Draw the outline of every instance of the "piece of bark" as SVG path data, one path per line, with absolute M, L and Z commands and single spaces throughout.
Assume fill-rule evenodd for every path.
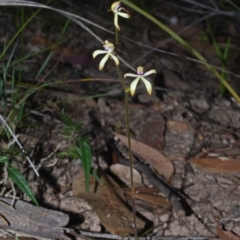
M 7 225 L 0 221 L 0 228 L 7 229 L 12 229 L 26 233 L 35 236 L 46 238 L 61 238 L 59 239 L 66 238 L 64 231 L 61 227 L 66 225 L 69 220 L 69 216 L 61 212 L 47 209 L 40 207 L 36 207 L 26 202 L 19 200 L 15 201 L 14 207 L 11 207 L 12 199 L 0 197 L 0 213 L 7 221 L 10 226 L 5 226 Z

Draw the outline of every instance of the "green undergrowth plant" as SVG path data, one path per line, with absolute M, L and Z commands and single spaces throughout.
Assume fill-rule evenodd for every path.
M 2 114 L 0 114 L 0 139 L 8 144 L 0 144 L 0 163 L 2 171 L 4 172 L 1 184 L 6 184 L 8 178 L 19 187 L 18 188 L 32 200 L 34 204 L 38 206 L 38 203 L 24 175 L 19 171 L 18 166 L 19 159 L 21 159 L 21 163 L 26 158 L 38 177 L 39 176 L 38 172 L 25 151 L 21 145 L 15 132 L 17 128 L 21 128 L 22 124 L 24 127 L 24 118 L 30 113 L 26 111 L 25 106 L 27 99 L 34 93 L 54 84 L 60 84 L 55 82 L 40 83 L 29 84 L 22 82 L 21 73 L 22 70 L 20 66 L 24 63 L 25 60 L 33 57 L 38 54 L 51 50 L 67 40 L 62 38 L 70 22 L 69 18 L 63 27 L 57 43 L 40 51 L 26 55 L 22 55 L 19 59 L 12 60 L 19 43 L 24 45 L 23 33 L 25 28 L 30 21 L 39 13 L 40 9 L 38 9 L 27 21 L 23 21 L 17 32 L 4 47 L 0 55 L 0 59 L 7 59 L 6 63 L 2 60 L 2 66 L 0 70 L 0 109 Z M 87 142 L 87 139 L 77 139 L 76 144 L 72 147 L 75 153 L 75 157 L 81 157 L 83 164 L 87 181 L 86 182 L 86 191 L 89 187 L 89 174 L 91 163 L 91 150 Z M 46 68 L 52 56 L 53 51 L 51 51 L 42 63 L 37 72 L 33 80 L 37 80 Z M 79 131 L 80 125 L 75 124 L 68 118 L 64 115 L 65 123 L 75 131 Z M 21 13 L 22 20 L 25 19 L 23 8 Z M 8 57 L 7 52 L 12 48 L 10 55 Z M 20 36 L 21 41 L 16 41 L 19 36 Z M 12 185 L 13 192 L 15 192 L 14 186 Z
M 39 84 L 29 84 L 21 81 L 21 70 L 17 66 L 19 63 L 31 58 L 38 54 L 40 54 L 57 46 L 67 40 L 65 39 L 61 39 L 64 34 L 66 30 L 70 20 L 68 20 L 63 28 L 63 29 L 59 38 L 59 42 L 50 47 L 29 55 L 23 56 L 19 59 L 12 61 L 14 54 L 18 41 L 15 44 L 8 59 L 7 63 L 2 65 L 2 70 L 0 70 L 0 97 L 1 103 L 0 105 L 3 110 L 3 114 L 5 117 L 6 121 L 11 122 L 12 128 L 12 134 L 15 134 L 13 130 L 20 126 L 23 124 L 23 120 L 29 113 L 24 110 L 25 103 L 30 96 L 38 91 L 40 91 L 45 88 L 64 83 L 63 81 L 58 81 L 52 82 L 50 81 Z M 67 154 L 68 157 L 80 158 L 82 160 L 86 178 L 86 191 L 90 190 L 89 189 L 89 179 L 91 160 L 91 151 L 86 139 L 77 139 L 75 143 L 69 150 Z M 65 130 L 65 134 L 71 132 L 76 132 L 80 130 L 82 126 L 80 124 L 76 124 L 64 113 L 61 114 L 61 119 L 67 127 Z M 47 66 L 52 56 L 53 51 L 51 51 L 42 63 L 33 80 L 38 80 L 39 76 L 43 73 Z M 83 97 L 79 97 L 79 101 L 89 98 L 94 98 L 107 95 L 105 94 L 96 94 L 92 96 Z M 18 182 L 15 183 L 21 188 L 25 194 L 28 194 L 25 188 L 19 186 Z M 7 79 L 7 73 L 11 72 L 11 79 Z M 26 189 L 30 188 L 25 180 Z M 2 131 L 2 136 L 6 136 L 6 132 Z M 96 173 L 92 172 L 96 179 L 98 179 Z M 4 58 L 6 50 L 4 50 L 2 54 Z M 20 74 L 15 73 L 17 69 Z M 90 81 L 93 79 L 86 79 L 86 81 Z M 11 47 L 8 43 L 7 48 Z M 12 176 L 10 173 L 9 175 L 10 179 Z M 22 32 L 18 32 L 15 34 L 19 34 Z M 55 103 L 59 103 L 62 101 L 58 101 Z M 5 157 L 3 154 L 3 160 Z M 15 36 L 12 38 L 16 38 Z M 9 41 L 13 43 L 13 41 Z M 62 152 L 60 155 L 64 153 Z
M 3 111 L 3 115 L 4 116 L 0 115 L 0 121 L 2 126 L 3 126 L 0 130 L 0 138 L 9 143 L 7 144 L 0 144 L 0 162 L 4 171 L 3 176 L 2 183 L 6 183 L 8 176 L 12 182 L 16 184 L 36 205 L 38 205 L 37 201 L 26 179 L 18 169 L 16 164 L 19 157 L 27 159 L 30 164 L 37 175 L 38 173 L 34 166 L 19 142 L 15 133 L 15 129 L 17 128 L 17 124 L 21 122 L 23 118 L 23 113 L 24 109 L 25 101 L 18 102 L 18 96 L 17 98 L 18 90 L 15 86 L 15 67 L 13 66 L 10 71 L 11 73 L 11 78 L 9 82 L 7 75 L 9 71 L 11 63 L 14 53 L 17 44 L 15 44 L 6 64 L 2 64 L 2 71 L 0 75 L 0 100 L 1 102 L 0 107 Z M 4 56 L 4 52 L 7 50 L 3 50 L 2 56 Z M 15 192 L 13 184 L 12 186 L 13 192 Z M 21 150 L 16 151 L 16 147 Z M 10 125 L 6 122 L 8 121 L 11 123 Z
M 85 182 L 86 192 L 89 192 L 90 182 L 90 178 L 92 166 L 92 155 L 91 148 L 89 144 L 89 140 L 87 138 L 83 138 L 78 136 L 74 141 L 74 142 L 67 151 L 60 151 L 56 156 L 60 158 L 65 157 L 75 159 L 79 159 L 81 160 L 85 176 Z M 62 134 L 67 137 L 69 137 L 77 134 L 78 135 L 82 128 L 82 124 L 77 123 L 72 120 L 63 110 L 61 113 L 61 121 L 65 126 L 65 128 Z M 97 176 L 95 171 L 94 170 L 93 175 L 97 180 L 99 180 Z
M 2 184 L 6 184 L 8 177 L 35 203 L 38 207 L 38 203 L 27 181 L 23 175 L 19 170 L 17 167 L 17 162 L 25 160 L 23 159 L 27 159 L 37 175 L 38 175 L 38 173 L 27 154 L 24 150 L 17 138 L 17 137 L 13 132 L 11 128 L 6 122 L 4 118 L 0 114 L 0 121 L 4 127 L 4 129 L 0 131 L 0 138 L 5 141 L 9 143 L 7 144 L 2 143 L 0 146 L 0 165 L 2 166 L 3 174 L 3 178 L 1 181 Z M 12 188 L 14 194 L 15 193 L 15 189 L 12 184 Z
M 187 50 L 198 59 L 198 63 L 205 65 L 216 77 L 221 83 L 230 93 L 236 100 L 236 101 L 240 102 L 240 98 L 234 90 L 216 69 L 219 67 L 213 66 L 198 52 L 177 34 L 170 29 L 164 24 L 142 9 L 128 0 L 122 0 L 122 2 L 131 8 L 138 12 L 161 28 L 165 31 L 178 42 Z M 91 34 L 95 38 L 100 42 L 102 41 L 91 29 L 87 27 L 84 23 L 86 23 L 110 33 L 112 33 L 111 31 L 105 28 L 100 25 L 80 16 L 50 6 L 43 4 L 31 1 L 31 2 L 24 0 L 20 1 L 16 0 L 8 0 L 0 2 L 0 6 L 22 6 L 40 8 L 50 9 L 68 18 L 80 26 Z M 230 0 L 227 1 L 232 4 L 236 9 L 240 8 Z M 133 68 L 129 64 L 123 61 L 131 70 Z M 196 58 L 192 60 L 196 62 Z M 141 1 L 144 3 L 146 1 Z
M 210 27 L 208 22 L 207 21 L 207 25 L 210 35 L 212 41 L 217 55 L 221 63 L 221 71 L 220 73 L 222 78 L 227 82 L 228 80 L 228 76 L 226 72 L 226 65 L 229 52 L 230 46 L 231 38 L 228 38 L 227 42 L 224 49 L 223 50 L 217 42 Z M 220 95 L 223 96 L 225 92 L 226 88 L 224 84 L 222 82 L 221 84 Z

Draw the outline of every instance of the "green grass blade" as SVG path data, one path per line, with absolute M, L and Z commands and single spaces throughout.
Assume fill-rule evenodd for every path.
M 2 65 L 3 73 L 2 71 L 2 76 L 0 76 L 0 96 L 1 106 L 3 107 L 4 111 L 4 116 L 6 113 L 7 100 L 6 91 L 6 72 L 7 72 L 4 62 Z
M 89 192 L 90 182 L 91 167 L 92 157 L 91 149 L 86 139 L 80 141 L 80 146 L 75 148 L 82 162 L 84 171 L 85 173 L 85 180 L 86 192 Z
M 240 11 L 240 7 L 238 6 L 230 0 L 226 0 L 231 4 L 233 5 L 231 6 L 233 6 L 238 10 Z
M 15 85 L 15 67 L 14 65 L 12 70 L 11 85 L 11 95 L 12 105 L 15 106 L 16 104 L 16 100 Z
M 18 63 L 20 63 L 25 60 L 35 56 L 41 53 L 45 52 L 54 48 L 58 46 L 68 40 L 70 38 L 67 38 L 59 42 L 48 47 L 37 52 L 32 53 L 23 57 L 20 59 L 14 61 L 8 66 L 10 67 Z M 4 71 L 3 72 L 0 68 L 0 73 L 3 73 Z
M 53 51 L 49 53 L 49 54 L 43 63 L 38 72 L 36 76 L 35 77 L 36 80 L 44 70 L 45 69 L 53 54 Z M 63 36 L 67 29 L 71 21 L 69 20 L 71 19 L 67 19 L 67 20 L 61 32 L 59 39 L 61 39 L 62 35 Z
M 19 106 L 19 110 L 17 114 L 16 121 L 16 123 L 20 123 L 23 117 L 24 108 L 25 102 L 21 103 Z
M 65 33 L 68 27 L 71 22 L 70 18 L 69 20 L 68 18 L 61 32 L 60 37 L 61 38 Z
M 39 206 L 37 201 L 27 181 L 24 176 L 23 176 L 19 170 L 13 167 L 9 167 L 11 168 L 8 168 L 8 174 L 11 179 L 26 195 L 33 201 L 36 206 Z
M 82 129 L 82 125 L 73 121 L 64 111 L 63 109 L 61 112 L 61 117 L 60 115 L 61 122 L 67 126 L 68 127 L 72 129 L 70 130 L 80 131 Z
M 211 39 L 213 42 L 214 47 L 216 52 L 219 59 L 222 60 L 223 56 L 223 55 L 219 46 L 218 43 L 217 43 L 215 38 L 209 25 L 208 21 L 206 21 L 207 26 L 210 34 Z
M 49 62 L 53 54 L 53 50 L 52 52 L 50 52 L 48 56 L 47 56 L 45 60 L 42 64 L 40 68 L 35 77 L 35 80 L 38 79 L 38 78 L 44 70 Z
M 230 46 L 231 38 L 229 37 L 227 42 L 226 45 L 223 56 L 223 59 L 226 61 L 229 51 Z
M 238 102 L 240 102 L 240 98 L 236 92 L 234 90 L 228 83 L 214 67 L 212 67 L 202 55 L 198 52 L 189 44 L 183 39 L 169 28 L 151 15 L 146 12 L 134 4 L 127 0 L 122 0 L 122 2 L 131 8 L 138 12 L 161 28 L 171 36 L 183 46 L 199 60 L 203 62 L 206 67 L 214 74 L 225 87 Z
M 1 83 L 0 84 L 1 84 L 0 89 L 0 94 L 2 97 L 1 99 L 3 103 L 2 104 L 4 107 L 7 103 L 6 91 L 7 74 L 7 72 L 11 63 L 13 57 L 17 44 L 17 42 L 16 42 L 13 48 L 6 64 L 6 67 L 3 63 L 2 68 L 2 79 L 0 78 Z M 12 95 L 13 97 L 13 92 L 14 90 L 12 85 L 12 87 Z M 13 72 L 14 74 L 14 70 L 13 68 Z M 12 78 L 13 80 L 13 75 Z M 13 101 L 13 98 L 12 99 Z
M 7 70 L 8 69 L 10 64 L 15 51 L 15 50 L 17 46 L 17 42 L 16 42 L 12 50 L 7 62 L 6 67 L 6 72 Z
M 33 15 L 29 17 L 29 18 L 19 29 L 9 42 L 5 47 L 1 55 L 0 56 L 1 59 L 5 54 L 8 49 L 12 44 L 19 34 L 21 34 L 23 30 L 27 25 L 41 10 L 41 8 L 39 8 Z

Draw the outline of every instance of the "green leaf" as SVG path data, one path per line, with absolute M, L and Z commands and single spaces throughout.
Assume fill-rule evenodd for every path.
M 91 166 L 92 156 L 91 149 L 87 141 L 87 139 L 83 139 L 85 140 L 81 140 L 80 145 L 79 147 L 76 146 L 75 148 L 82 162 L 84 171 L 85 173 L 86 193 L 87 192 L 89 191 L 90 182 Z
M 63 123 L 68 127 L 69 127 L 73 130 L 79 131 L 80 129 L 81 131 L 82 125 L 74 122 L 72 120 L 64 111 L 63 109 L 61 112 L 61 119 L 62 123 Z
M 73 124 L 73 122 L 71 118 L 69 118 L 69 117 L 64 111 L 63 109 L 61 112 L 61 116 L 60 116 L 62 123 L 63 123 L 67 126 L 72 126 Z
M 25 102 L 24 102 L 20 104 L 19 109 L 17 116 L 16 123 L 20 123 L 20 121 L 21 121 L 23 117 L 23 113 Z
M 34 202 L 36 206 L 39 206 L 37 201 L 27 181 L 24 176 L 23 176 L 19 170 L 13 167 L 9 167 L 11 168 L 8 168 L 8 174 L 11 179 L 30 199 Z
M 71 148 L 67 151 L 62 151 L 57 153 L 57 157 L 61 158 L 65 158 L 63 157 L 68 158 L 75 159 L 79 157 L 78 153 L 77 153 L 75 148 Z
M 9 161 L 9 158 L 6 156 L 0 156 L 0 163 L 5 163 Z

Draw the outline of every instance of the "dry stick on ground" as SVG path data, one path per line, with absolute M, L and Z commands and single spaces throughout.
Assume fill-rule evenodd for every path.
M 82 235 L 84 236 L 88 236 L 94 238 L 104 239 L 121 240 L 133 240 L 136 238 L 132 237 L 124 237 L 112 234 L 102 233 L 93 233 L 85 231 L 79 230 L 75 230 L 78 232 Z M 170 236 L 166 237 L 152 236 L 147 236 L 145 237 L 141 237 L 137 239 L 140 240 L 219 240 L 219 238 L 199 237 L 182 237 Z M 75 234 L 74 234 L 75 236 L 77 235 Z
M 26 152 L 23 148 L 21 144 L 18 140 L 17 136 L 15 135 L 10 127 L 5 120 L 1 114 L 0 115 L 0 121 L 5 129 L 9 132 L 13 139 L 13 142 L 11 143 L 15 143 L 17 144 L 19 148 L 25 156 L 25 157 L 34 171 L 37 176 L 39 176 L 39 174 L 32 162 L 26 153 Z
M 177 214 L 179 218 L 186 216 L 194 215 L 197 219 L 198 219 L 199 223 L 203 224 L 211 233 L 213 233 L 198 217 L 193 211 L 187 202 L 184 196 L 176 189 L 167 182 L 164 178 L 159 175 L 157 175 L 145 164 L 141 162 L 134 162 L 133 165 L 134 169 L 138 170 L 140 172 L 145 174 L 152 185 L 160 190 L 168 199 L 172 205 Z M 126 160 L 122 158 L 121 160 L 120 158 L 120 162 L 125 165 L 129 165 L 128 164 Z M 188 239 L 196 239 L 193 237 L 188 237 L 190 238 L 185 238 Z M 202 238 L 205 239 L 211 239 L 209 238 Z
M 160 190 L 170 202 L 175 210 L 176 210 L 178 216 L 181 217 L 186 215 L 192 213 L 192 211 L 190 207 L 187 203 L 182 195 L 172 186 L 164 180 L 161 176 L 157 176 L 147 165 L 141 162 L 134 162 L 133 164 L 134 168 L 140 172 L 145 174 L 152 185 Z M 126 160 L 123 160 L 123 158 L 120 158 L 120 162 L 125 165 L 127 165 L 128 164 Z
M 185 215 L 191 215 L 193 212 L 188 204 L 182 194 L 179 193 L 179 191 L 169 184 L 164 178 L 159 175 L 157 175 L 151 170 L 149 166 L 143 163 L 145 159 L 139 159 L 142 161 L 134 162 L 133 163 L 133 167 L 140 172 L 145 174 L 149 181 L 152 185 L 160 190 L 170 202 L 177 213 L 179 217 L 181 217 Z M 111 147 L 112 146 L 115 149 L 119 157 L 119 160 L 121 164 L 128 165 L 128 160 L 123 157 L 117 148 L 113 143 L 112 145 L 112 140 L 109 141 Z

